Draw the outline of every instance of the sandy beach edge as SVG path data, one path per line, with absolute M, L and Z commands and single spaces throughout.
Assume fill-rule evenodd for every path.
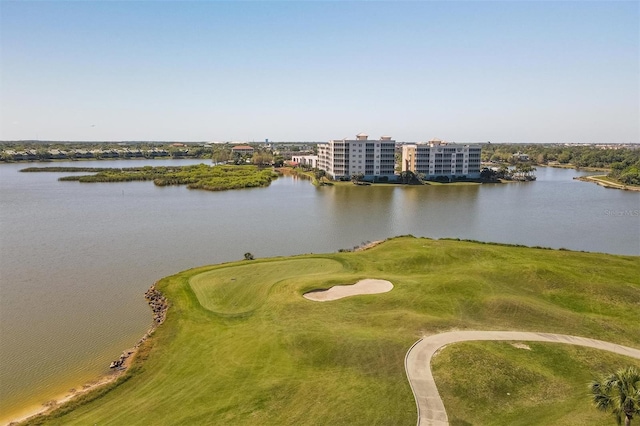
M 155 288 L 156 282 L 145 293 L 145 298 L 151 308 L 153 315 L 153 321 L 152 325 L 138 342 L 133 347 L 122 352 L 119 358 L 111 363 L 112 372 L 99 376 L 96 380 L 83 384 L 77 391 L 75 388 L 61 394 L 37 407 L 31 408 L 26 407 L 18 417 L 10 420 L 5 424 L 8 426 L 15 426 L 39 416 L 48 414 L 70 402 L 79 396 L 84 395 L 94 390 L 112 383 L 124 375 L 132 364 L 140 348 L 155 331 L 164 321 L 168 307 L 167 299 Z
M 110 373 L 101 376 L 96 380 L 86 383 L 79 387 L 60 394 L 50 400 L 32 408 L 25 408 L 19 416 L 14 418 L 5 424 L 8 426 L 15 426 L 39 416 L 48 414 L 67 403 L 80 396 L 88 393 L 93 390 L 111 383 L 116 380 L 124 374 L 126 370 Z

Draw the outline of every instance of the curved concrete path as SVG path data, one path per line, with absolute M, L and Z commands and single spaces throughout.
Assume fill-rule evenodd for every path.
M 467 341 L 534 341 L 569 344 L 600 349 L 635 358 L 640 359 L 640 350 L 598 340 L 567 335 L 529 332 L 497 331 L 456 331 L 443 333 L 423 338 L 416 342 L 409 350 L 405 358 L 405 370 L 417 403 L 418 418 L 417 425 L 422 426 L 442 426 L 449 425 L 445 408 L 436 386 L 430 367 L 431 359 L 437 350 L 449 344 Z

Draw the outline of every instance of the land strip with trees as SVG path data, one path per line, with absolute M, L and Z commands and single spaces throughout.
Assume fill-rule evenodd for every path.
M 547 144 L 483 144 L 482 160 L 486 163 L 517 165 L 524 164 L 558 167 L 570 167 L 578 169 L 608 171 L 607 178 L 623 186 L 640 186 L 640 146 L 632 145 L 583 145 Z
M 155 167 L 149 166 L 128 168 L 46 167 L 33 167 L 24 169 L 20 172 L 94 172 L 90 175 L 68 176 L 59 178 L 60 181 L 76 181 L 84 183 L 109 182 L 153 181 L 156 186 L 185 185 L 190 189 L 202 189 L 212 191 L 257 187 L 267 187 L 278 175 L 270 168 L 260 168 L 248 165 L 240 166 L 213 166 L 201 164 L 186 166 L 161 166 Z

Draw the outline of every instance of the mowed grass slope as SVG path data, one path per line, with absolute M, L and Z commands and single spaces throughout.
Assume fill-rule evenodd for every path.
M 598 373 L 613 371 L 629 365 L 640 367 L 640 361 L 593 349 L 567 345 L 532 342 L 471 342 L 447 346 L 432 360 L 432 368 L 452 426 L 475 425 L 616 425 L 615 418 L 609 414 L 599 412 L 591 405 L 588 385 L 592 380 L 600 378 Z
M 404 370 L 404 356 L 411 345 L 421 336 L 454 329 L 487 330 L 519 330 L 575 334 L 640 348 L 640 258 L 483 244 L 479 243 L 404 237 L 390 240 L 367 251 L 256 260 L 192 269 L 164 279 L 157 285 L 171 303 L 167 319 L 143 349 L 124 381 L 103 395 L 61 415 L 43 420 L 45 424 L 173 425 L 178 424 L 290 425 L 346 424 L 416 424 L 416 407 Z M 623 357 L 549 344 L 530 344 L 531 351 L 515 348 L 507 343 L 470 343 L 449 346 L 437 357 L 436 378 L 442 381 L 443 397 L 452 416 L 452 424 L 512 424 L 525 413 L 529 424 L 569 424 L 572 417 L 598 424 L 611 419 L 590 407 L 585 385 L 591 377 L 634 362 Z M 319 303 L 302 298 L 305 291 L 356 282 L 365 278 L 389 279 L 395 286 L 391 292 Z M 485 374 L 499 379 L 495 386 L 487 386 Z

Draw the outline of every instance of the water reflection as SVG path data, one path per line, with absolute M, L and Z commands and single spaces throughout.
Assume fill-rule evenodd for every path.
M 356 245 L 362 242 L 378 239 L 385 235 L 389 235 L 394 231 L 397 218 L 393 207 L 395 192 L 395 187 L 387 187 L 355 186 L 346 186 L 322 187 L 317 190 L 318 207 L 323 211 L 323 217 L 318 219 L 330 234 L 341 234 L 339 241 L 343 244 L 339 248 L 348 248 L 352 245 L 346 242 L 355 242 Z
M 431 186 L 398 188 L 403 197 L 396 207 L 401 213 L 402 221 L 402 229 L 397 230 L 402 234 L 410 234 L 418 230 L 432 237 L 458 237 L 466 234 L 468 229 L 474 228 L 478 190 L 479 185 L 470 185 L 468 186 Z

